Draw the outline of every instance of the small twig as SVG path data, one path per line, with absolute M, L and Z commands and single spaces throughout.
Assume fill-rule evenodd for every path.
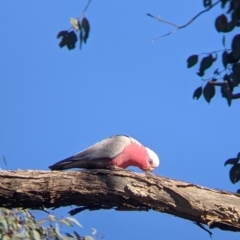
M 231 93 L 232 96 L 231 99 L 239 99 L 240 97 L 240 93 L 233 94 Z
M 225 82 L 218 82 L 212 81 L 208 81 L 209 83 L 215 86 L 224 86 L 225 84 Z
M 208 8 L 200 12 L 196 15 L 188 22 L 185 24 L 181 26 L 179 26 L 179 29 L 184 28 L 191 24 L 194 20 L 198 18 L 199 16 L 208 11 L 218 4 L 219 2 L 220 4 L 221 0 L 218 0 L 217 2 L 213 4 Z
M 5 156 L 3 156 L 3 161 L 5 165 L 7 170 L 8 170 L 7 162 Z
M 162 22 L 175 27 L 175 28 L 179 28 L 179 26 L 173 23 L 163 20 L 159 17 L 156 17 L 149 13 L 147 13 L 147 16 L 151 17 L 157 20 L 158 21 Z
M 202 78 L 201 80 L 204 82 L 208 81 L 209 82 L 216 82 L 218 80 L 222 80 L 222 78 L 215 78 L 214 77 L 215 81 L 212 81 L 213 78 L 210 78 L 206 79 Z
M 216 86 L 219 82 L 219 84 L 223 84 L 220 82 L 212 81 L 212 79 L 219 80 L 223 80 L 222 76 L 221 78 L 217 78 L 217 76 L 218 76 L 224 72 L 228 72 L 226 71 L 230 69 L 228 68 L 226 69 L 224 69 L 220 71 L 219 70 L 217 74 L 216 72 L 213 76 L 214 77 L 208 78 L 201 78 L 202 81 L 205 82 L 207 81 L 211 83 L 217 83 Z
M 210 54 L 217 53 L 218 52 L 229 51 L 232 49 L 223 49 L 221 50 L 217 50 L 210 52 L 204 52 L 197 55 Z
M 212 235 L 213 233 L 204 227 L 201 223 L 197 222 L 194 222 L 194 224 L 195 224 L 201 228 L 202 229 L 209 233 L 210 237 L 211 239 L 212 237 Z
M 85 210 L 89 210 L 88 209 L 87 207 L 79 207 L 74 209 L 73 209 L 67 213 L 71 214 L 69 215 L 74 215 L 81 212 Z
M 44 206 L 41 208 L 38 209 L 48 214 L 50 214 L 49 210 L 48 212 L 47 210 Z
M 82 15 L 85 13 L 89 6 L 91 2 L 91 0 L 88 0 L 88 2 L 85 7 L 82 13 Z
M 70 215 L 76 215 L 76 214 L 81 212 L 85 210 L 93 211 L 95 210 L 104 209 L 108 209 L 106 210 L 111 209 L 114 207 L 110 207 L 101 205 L 97 205 L 95 206 L 91 206 L 81 207 L 75 208 L 68 212 Z
M 228 83 L 227 81 L 221 82 L 219 82 L 209 81 L 209 83 L 215 86 L 219 86 L 222 87 L 223 90 L 226 95 L 227 98 L 232 100 L 235 99 L 239 99 L 240 97 L 240 93 L 237 93 L 233 94 L 229 87 Z
M 218 1 L 211 5 L 211 6 L 195 15 L 192 19 L 185 24 L 180 26 L 177 25 L 173 23 L 163 20 L 159 17 L 156 17 L 149 13 L 146 15 L 153 18 L 160 22 L 170 25 L 174 26 L 176 28 L 170 32 L 167 33 L 159 37 L 152 40 L 152 42 L 154 42 L 158 40 L 175 32 L 180 29 L 187 27 L 189 25 L 201 15 L 206 12 L 213 8 L 215 6 L 222 1 L 220 0 L 218 0 Z
M 88 0 L 88 1 L 84 9 L 81 14 L 77 19 L 79 19 L 84 15 L 88 8 L 92 0 Z M 69 31 L 74 28 L 72 27 L 71 27 L 67 30 Z

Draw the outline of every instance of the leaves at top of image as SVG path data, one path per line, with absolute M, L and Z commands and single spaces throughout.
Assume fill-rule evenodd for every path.
M 229 107 L 231 106 L 233 99 L 240 99 L 240 92 L 235 94 L 234 88 L 240 85 L 240 34 L 235 34 L 232 39 L 230 46 L 226 44 L 227 40 L 227 36 L 225 33 L 221 38 L 223 49 L 216 49 L 208 53 L 208 55 L 201 59 L 199 70 L 196 74 L 201 77 L 201 81 L 209 81 L 212 86 L 207 83 L 203 89 L 203 94 L 206 101 L 210 102 L 215 95 L 215 87 L 219 87 L 221 91 L 222 97 L 226 99 Z M 211 1 L 203 0 L 203 5 L 207 9 L 199 13 L 207 11 L 218 4 L 220 2 L 222 8 L 228 8 L 223 13 L 215 17 L 215 29 L 219 32 L 227 33 L 231 31 L 236 27 L 240 27 L 240 0 L 229 0 Z M 225 69 L 218 67 L 216 71 L 214 71 L 212 76 L 204 77 L 207 69 L 211 67 L 216 60 L 213 54 L 220 54 L 222 63 Z M 192 56 L 188 58 L 188 68 L 193 66 L 197 63 L 196 59 L 196 55 L 192 55 Z M 196 89 L 193 95 L 193 99 L 198 99 L 198 94 L 200 93 L 200 89 Z M 228 76 L 228 79 L 225 77 Z
M 232 31 L 235 27 L 239 27 L 240 25 L 239 21 L 240 19 L 240 4 L 239 0 L 222 0 L 222 7 L 223 9 L 226 5 L 227 2 L 229 7 L 227 14 L 229 14 L 229 22 L 226 15 L 224 14 L 221 15 L 216 18 L 215 25 L 217 31 L 222 32 L 228 32 Z

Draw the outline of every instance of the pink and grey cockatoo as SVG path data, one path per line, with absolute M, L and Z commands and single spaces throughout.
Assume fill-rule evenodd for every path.
M 49 167 L 52 170 L 63 170 L 73 168 L 98 169 L 114 168 L 115 167 L 124 168 L 124 169 L 130 166 L 134 166 L 138 167 L 144 171 L 152 171 L 159 166 L 159 159 L 156 153 L 150 149 L 144 146 L 132 137 L 125 135 L 114 135 L 97 143 L 82 151 L 81 151 L 74 155 L 61 161 L 60 161 Z

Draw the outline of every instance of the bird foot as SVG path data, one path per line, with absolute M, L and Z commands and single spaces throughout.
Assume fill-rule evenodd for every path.
M 118 167 L 114 165 L 113 165 L 108 168 L 111 170 L 123 170 L 123 168 Z
M 146 175 L 150 176 L 154 176 L 154 174 L 150 171 L 145 171 Z

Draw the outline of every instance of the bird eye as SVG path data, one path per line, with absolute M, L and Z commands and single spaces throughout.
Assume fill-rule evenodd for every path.
M 149 163 L 151 166 L 153 163 L 153 162 L 150 158 Z

